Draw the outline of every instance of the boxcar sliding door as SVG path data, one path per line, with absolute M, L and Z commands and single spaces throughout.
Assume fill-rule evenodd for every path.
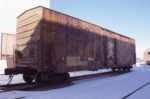
M 107 66 L 111 66 L 110 67 L 115 65 L 116 61 L 115 63 L 116 59 L 115 55 L 116 57 L 115 53 L 116 55 L 115 51 L 116 41 L 113 36 L 114 35 L 110 34 L 109 35 L 107 38 L 107 45 L 106 43 L 107 47 L 106 50 L 107 48 L 107 57 L 106 55 L 107 61 Z

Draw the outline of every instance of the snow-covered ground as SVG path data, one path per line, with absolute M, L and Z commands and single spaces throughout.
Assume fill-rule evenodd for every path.
M 7 64 L 6 60 L 0 60 L 0 74 L 4 74 L 4 69 L 7 68 Z
M 79 76 L 92 74 L 101 73 L 112 71 L 111 69 L 101 69 L 93 71 L 88 71 L 84 70 L 86 71 L 80 71 L 72 72 L 68 73 L 70 74 L 70 78 L 71 77 Z
M 135 67 L 131 72 L 118 75 L 114 76 L 107 77 L 105 78 L 97 77 L 89 79 L 82 80 L 71 82 L 73 83 L 69 86 L 68 86 L 61 88 L 54 89 L 50 89 L 39 91 L 12 91 L 8 92 L 0 93 L 0 99 L 7 99 L 24 98 L 22 97 L 29 99 L 120 99 L 127 95 L 133 91 L 139 88 L 150 81 L 150 66 L 145 65 L 141 64 L 141 66 L 139 63 L 138 67 Z M 128 97 L 127 99 L 150 99 L 150 93 L 149 95 L 150 89 L 150 85 L 147 85 L 140 90 Z M 0 82 L 1 84 L 1 80 L 3 77 L 4 76 L 0 75 Z M 21 77 L 21 74 L 20 76 L 17 77 Z M 20 79 L 21 81 L 21 78 L 17 78 Z
M 11 84 L 20 83 L 24 83 L 24 81 L 21 74 L 17 75 L 15 75 L 12 80 L 11 83 Z M 0 75 L 0 85 L 6 85 L 9 81 L 9 76 L 7 75 Z M 0 97 L 0 99 L 1 99 L 1 98 Z

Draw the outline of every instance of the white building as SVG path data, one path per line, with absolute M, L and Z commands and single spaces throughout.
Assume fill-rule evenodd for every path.
M 137 62 L 144 61 L 144 53 L 146 49 L 147 48 L 137 48 L 136 52 L 136 56 Z
M 0 33 L 4 32 L 5 33 L 11 33 L 15 34 L 16 32 L 16 20 L 17 16 L 18 16 L 23 12 L 28 9 L 32 8 L 36 6 L 43 6 L 49 8 L 50 6 L 50 0 L 0 0 L 0 14 L 1 12 L 0 19 Z
M 16 32 L 16 21 L 18 20 L 16 20 L 18 16 L 28 9 L 38 6 L 43 6 L 49 8 L 50 6 L 50 0 L 0 0 L 0 15 L 1 13 L 0 18 L 0 36 L 2 32 L 3 33 L 10 33 L 15 34 Z M 7 63 L 6 60 L 0 60 L 0 74 L 4 73 L 4 69 L 7 67 Z M 1 40 L 0 38 L 0 42 L 1 44 Z

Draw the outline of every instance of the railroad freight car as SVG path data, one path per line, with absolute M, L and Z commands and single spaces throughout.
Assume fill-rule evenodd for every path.
M 129 70 L 131 69 L 133 64 L 135 64 L 135 40 L 104 28 L 90 23 L 68 15 L 63 14 L 59 12 L 52 10 L 40 6 L 35 8 L 28 10 L 21 14 L 17 19 L 17 30 L 16 39 L 17 43 L 16 48 L 16 65 L 14 68 L 5 70 L 5 75 L 18 74 L 22 74 L 25 81 L 29 83 L 34 80 L 38 82 L 50 80 L 65 80 L 69 77 L 68 72 L 74 71 L 89 70 L 95 70 L 105 68 L 110 68 L 114 70 L 118 69 Z
M 144 53 L 144 62 L 148 65 L 150 65 L 150 49 L 147 49 Z

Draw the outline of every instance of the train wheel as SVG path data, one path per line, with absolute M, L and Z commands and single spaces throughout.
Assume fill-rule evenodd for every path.
M 112 68 L 112 71 L 115 72 L 117 71 L 116 68 Z
M 35 78 L 35 82 L 38 84 L 42 83 L 43 82 L 44 82 L 41 76 L 41 73 L 37 73 Z
M 118 68 L 118 72 L 123 72 L 123 68 Z
M 131 68 L 127 68 L 127 71 L 130 72 L 131 70 Z
M 129 71 L 127 69 L 127 68 L 123 68 L 123 72 Z
M 67 81 L 70 77 L 69 73 L 65 73 L 61 74 L 63 75 L 63 81 Z
M 125 72 L 129 72 L 131 68 L 123 68 L 124 73 Z
M 49 81 L 52 83 L 59 83 L 67 81 L 70 77 L 69 73 L 57 73 L 59 74 L 54 74 L 49 76 Z
M 49 82 L 52 83 L 61 83 L 63 81 L 63 77 L 59 74 L 53 74 L 51 75 L 50 73 L 49 78 Z
M 27 83 L 29 84 L 33 82 L 32 81 L 34 80 L 34 75 L 28 74 L 23 74 L 23 80 Z

